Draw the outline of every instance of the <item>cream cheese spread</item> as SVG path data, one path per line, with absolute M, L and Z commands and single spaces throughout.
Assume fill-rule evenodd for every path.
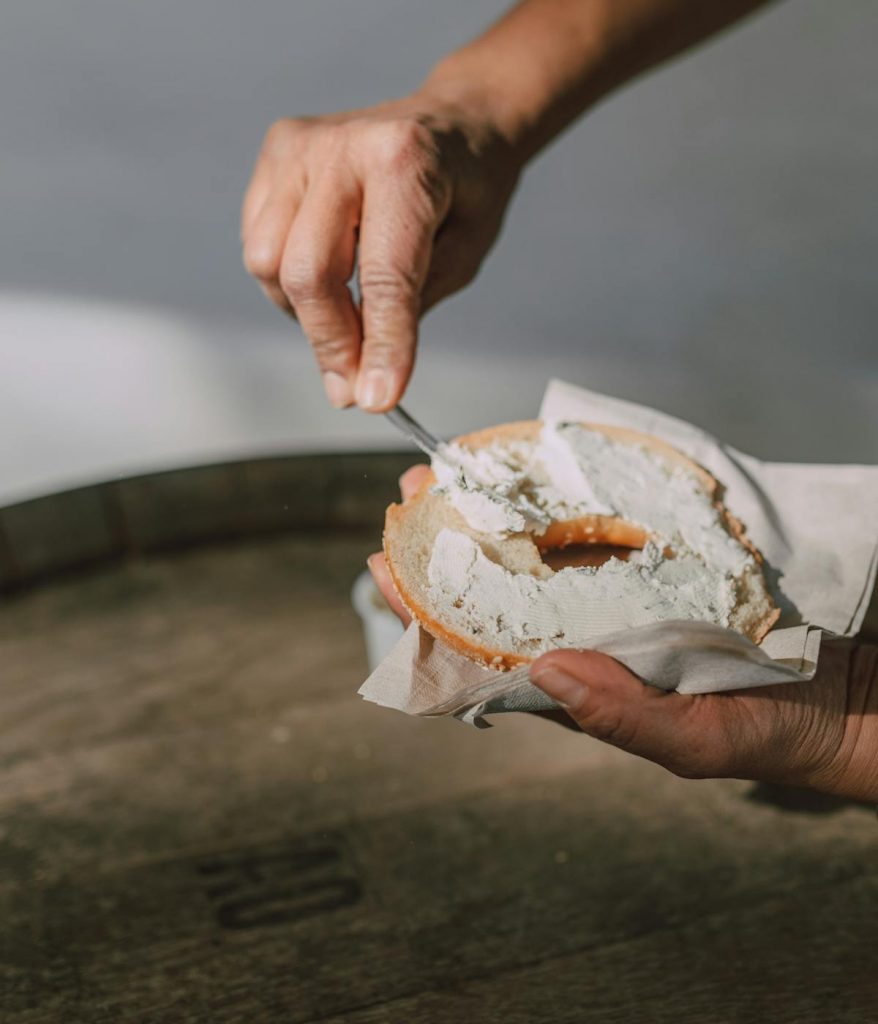
M 510 451 L 506 451 L 506 460 L 498 453 L 490 449 L 469 450 L 457 444 L 442 445 L 432 464 L 433 472 L 437 479 L 437 491 L 446 495 L 472 528 L 496 537 L 522 532 L 543 532 L 551 521 L 551 516 L 537 505 L 522 487 L 528 480 L 522 468 L 516 471 L 508 460 L 513 456 Z
M 428 568 L 429 591 L 442 621 L 453 630 L 467 634 L 479 645 L 535 655 L 557 647 L 579 646 L 609 632 L 669 619 L 699 619 L 727 626 L 736 603 L 741 578 L 759 570 L 752 552 L 727 532 L 720 513 L 697 475 L 664 459 L 642 445 L 617 441 L 578 423 L 544 423 L 537 443 L 499 440 L 472 453 L 458 445 L 447 445 L 443 460 L 434 460 L 435 490 L 450 501 L 476 536 L 445 528 L 437 535 Z M 587 514 L 613 515 L 644 529 L 650 541 L 626 561 L 615 557 L 598 567 L 565 568 L 544 578 L 513 572 L 485 554 L 477 534 L 500 539 L 525 532 L 540 535 L 551 521 L 574 519 Z

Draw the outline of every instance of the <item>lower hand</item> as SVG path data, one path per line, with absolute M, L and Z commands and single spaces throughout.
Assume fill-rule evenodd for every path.
M 811 681 L 714 694 L 685 695 L 648 686 L 614 658 L 596 651 L 558 650 L 543 655 L 530 665 L 531 682 L 563 706 L 570 724 L 598 739 L 655 762 L 684 778 L 733 777 L 809 787 L 856 799 L 878 802 L 878 647 L 824 639 L 816 675 Z M 369 565 L 377 584 L 393 609 L 406 625 L 410 620 L 394 588 L 382 553 L 370 556 Z M 428 467 L 415 465 L 400 480 L 404 500 L 421 487 Z
M 615 659 L 595 651 L 553 651 L 538 658 L 529 669 L 532 682 L 560 703 L 582 732 L 655 762 L 684 778 L 732 777 L 802 786 L 863 800 L 878 801 L 878 648 L 824 639 L 817 673 L 811 681 L 712 694 L 685 695 L 648 686 Z

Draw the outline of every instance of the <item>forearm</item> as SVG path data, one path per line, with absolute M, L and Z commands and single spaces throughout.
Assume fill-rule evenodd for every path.
M 514 148 L 524 162 L 605 94 L 643 71 L 709 37 L 770 0 L 523 0 L 478 39 L 439 62 L 422 87 L 427 94 L 480 109 Z

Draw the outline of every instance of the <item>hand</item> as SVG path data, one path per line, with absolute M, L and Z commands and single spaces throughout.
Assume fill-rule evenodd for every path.
M 529 673 L 534 684 L 559 702 L 585 733 L 655 762 L 684 778 L 733 777 L 808 787 L 856 799 L 878 802 L 878 648 L 824 639 L 816 675 L 811 681 L 726 693 L 691 695 L 665 692 L 645 684 L 615 659 L 594 651 L 558 651 L 543 655 L 534 662 Z
M 530 668 L 531 682 L 564 706 L 566 722 L 601 740 L 648 759 L 685 778 L 734 777 L 804 786 L 867 801 L 878 802 L 878 647 L 824 639 L 817 673 L 811 681 L 734 692 L 700 695 L 669 693 L 645 684 L 615 659 L 595 651 L 555 651 L 539 657 Z M 406 626 L 411 621 L 395 590 L 382 553 L 371 555 L 368 564 L 383 595 Z M 420 488 L 428 469 L 420 464 L 409 469 L 400 480 L 403 500 Z M 556 722 L 562 716 L 547 713 Z
M 266 134 L 242 208 L 242 233 L 244 264 L 279 308 L 296 316 L 314 349 L 329 400 L 336 408 L 356 403 L 369 411 L 386 411 L 399 401 L 412 371 L 420 315 L 439 300 L 470 283 L 500 230 L 503 215 L 520 173 L 520 163 L 488 119 L 478 114 L 475 102 L 455 103 L 423 93 L 377 107 L 324 117 L 287 119 L 276 122 Z M 357 305 L 348 286 L 358 260 L 360 301 Z

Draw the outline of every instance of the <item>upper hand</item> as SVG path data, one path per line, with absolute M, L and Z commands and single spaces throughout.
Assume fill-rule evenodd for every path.
M 399 401 L 412 371 L 420 315 L 433 304 L 470 282 L 497 235 L 520 169 L 500 134 L 474 112 L 422 94 L 368 109 L 324 117 L 279 120 L 267 132 L 243 203 L 241 228 L 245 266 L 279 308 L 296 315 L 313 347 L 330 401 L 339 408 L 355 403 L 371 411 L 386 411 Z M 348 288 L 358 261 L 359 306 Z

